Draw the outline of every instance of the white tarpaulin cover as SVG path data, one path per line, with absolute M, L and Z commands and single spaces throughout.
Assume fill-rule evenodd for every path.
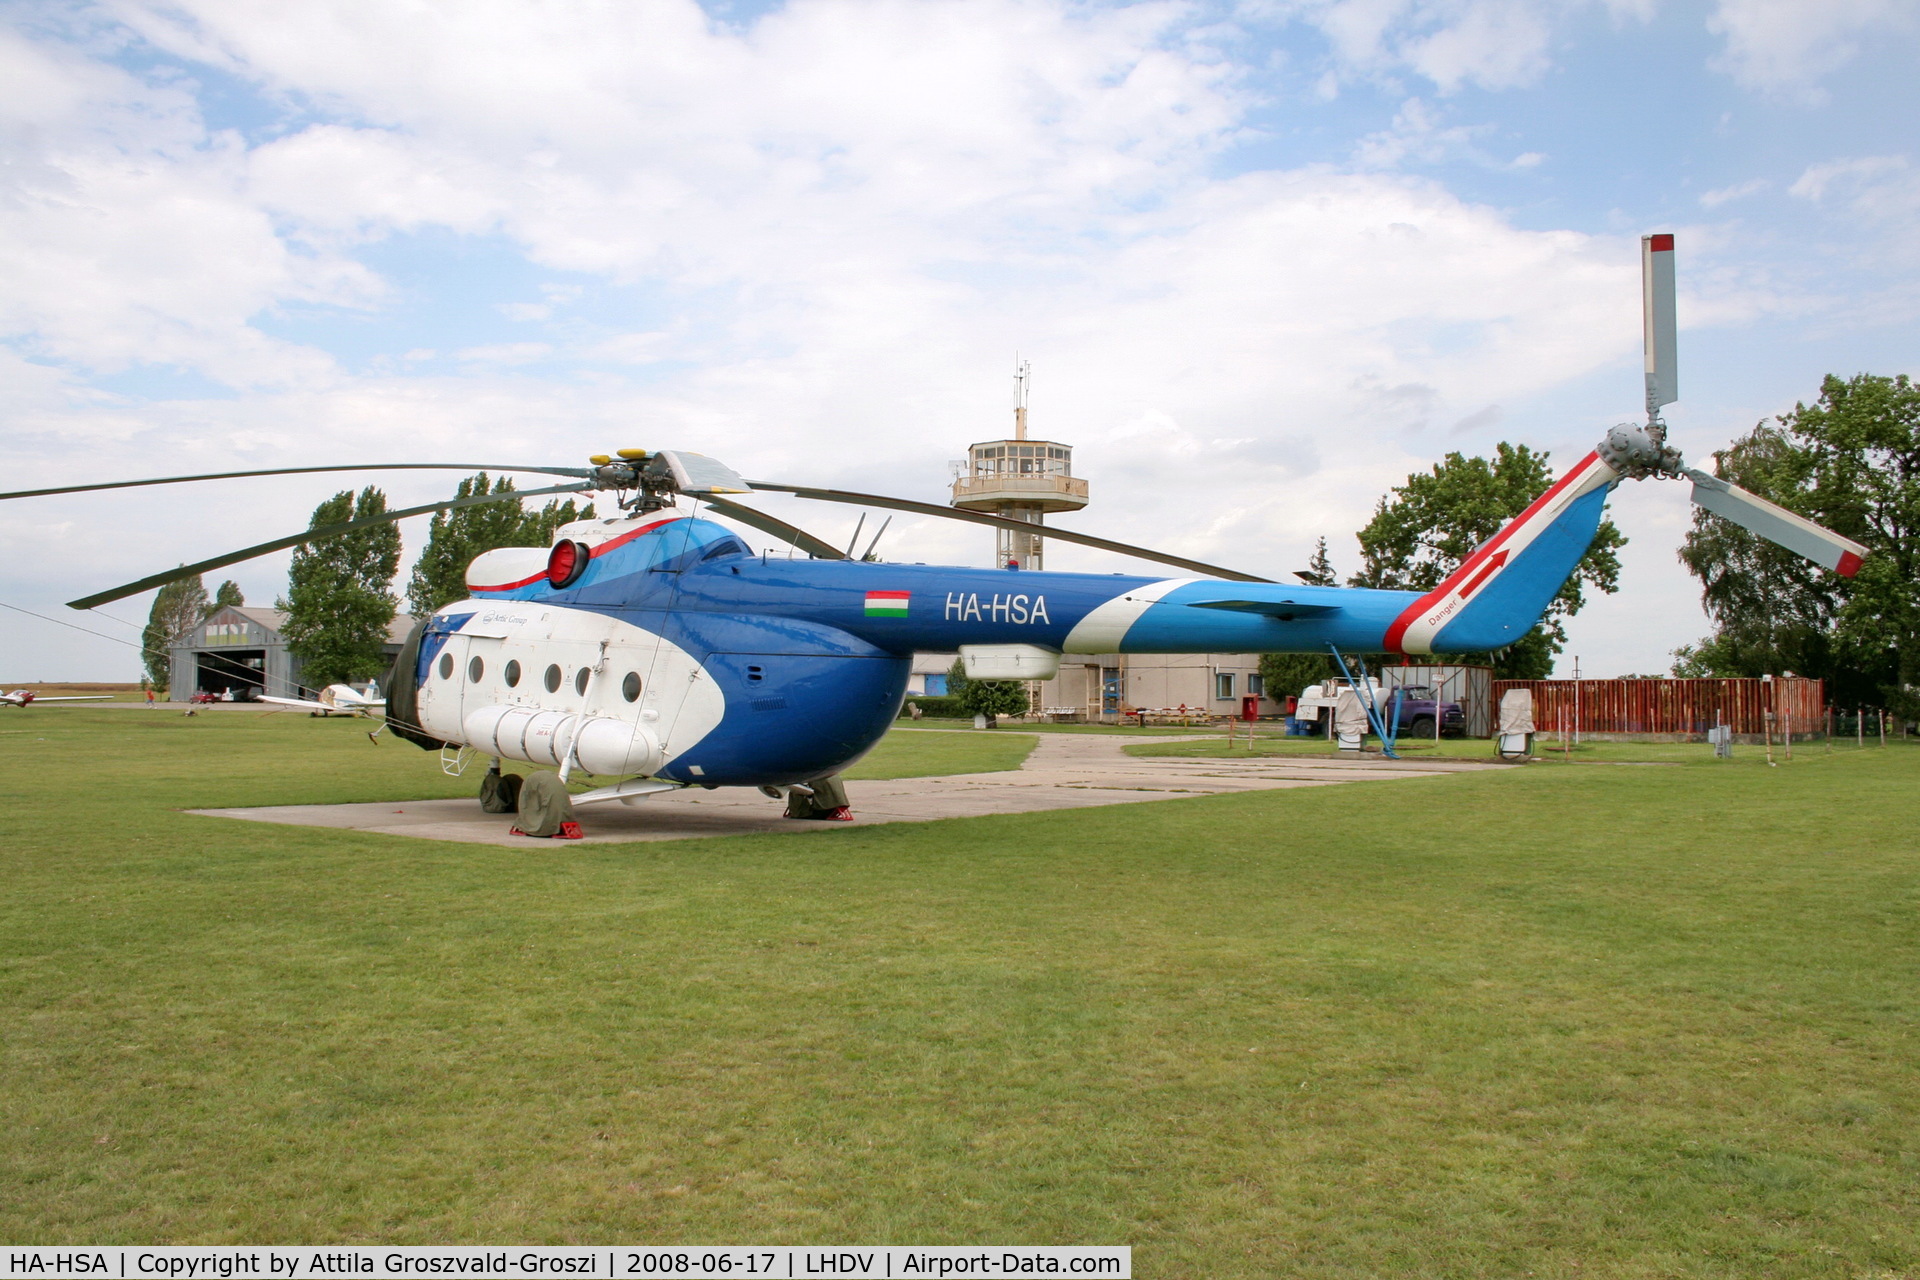
M 1342 736 L 1364 735 L 1369 727 L 1366 709 L 1357 693 L 1352 688 L 1342 688 L 1338 694 L 1334 711 L 1335 733 Z
M 1533 719 L 1533 697 L 1531 691 L 1526 689 L 1512 689 L 1504 693 L 1499 704 L 1498 721 L 1498 732 L 1503 735 L 1517 735 L 1534 734 L 1536 730 Z

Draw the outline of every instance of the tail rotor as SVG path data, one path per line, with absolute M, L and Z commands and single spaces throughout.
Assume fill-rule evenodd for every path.
M 1687 466 L 1679 450 L 1668 446 L 1660 409 L 1678 399 L 1674 250 L 1674 235 L 1662 233 L 1642 237 L 1644 356 L 1647 424 L 1626 424 L 1613 428 L 1597 450 L 1601 458 L 1623 477 L 1640 479 L 1652 476 L 1690 479 L 1693 503 L 1842 576 L 1853 577 L 1869 549 L 1710 473 Z

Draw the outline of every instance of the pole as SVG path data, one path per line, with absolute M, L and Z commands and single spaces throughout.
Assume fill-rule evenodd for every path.
M 1886 747 L 1886 726 L 1887 714 L 1883 709 L 1877 714 L 1880 742 L 1882 748 Z
M 1773 759 L 1773 744 L 1771 732 L 1774 718 L 1774 711 L 1770 708 L 1763 710 L 1763 733 L 1765 744 L 1768 767 L 1774 767 L 1775 763 Z
M 1784 735 L 1785 755 L 1786 760 L 1790 762 L 1792 758 L 1793 742 L 1793 729 L 1791 700 L 1789 699 L 1784 715 L 1785 731 Z
M 1856 727 L 1857 749 L 1864 750 L 1864 709 L 1856 707 Z
M 1581 674 L 1578 654 L 1574 659 L 1574 670 L 1573 723 L 1572 728 L 1574 741 L 1578 742 L 1582 724 Z

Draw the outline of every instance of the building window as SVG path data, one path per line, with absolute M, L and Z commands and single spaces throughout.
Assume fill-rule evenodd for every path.
M 1215 678 L 1215 699 L 1232 699 L 1234 695 L 1234 675 L 1230 673 L 1216 673 Z
M 1264 696 L 1264 677 L 1258 673 L 1249 673 L 1246 678 L 1246 689 L 1249 696 Z

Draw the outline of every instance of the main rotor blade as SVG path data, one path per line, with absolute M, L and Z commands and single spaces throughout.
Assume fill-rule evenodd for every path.
M 1214 565 L 1051 526 L 1037 526 L 1029 522 L 918 501 L 852 492 L 763 482 L 747 481 L 754 489 L 789 493 L 805 498 L 904 511 L 1009 529 L 1119 553 L 1216 577 L 1246 582 L 1267 582 L 1271 580 Z
M 713 510 L 736 521 L 785 541 L 820 559 L 846 559 L 846 555 L 837 548 L 795 526 L 752 508 L 708 494 L 701 498 Z
M 586 468 L 536 467 L 511 465 L 402 463 L 398 464 L 353 464 L 341 466 L 298 467 L 216 473 L 67 486 L 0 493 L 0 500 L 100 490 L 223 479 L 279 475 L 358 471 L 417 469 L 533 473 L 586 478 L 594 475 L 593 470 Z
M 396 521 L 423 514 L 484 503 L 561 493 L 586 492 L 595 486 L 584 484 L 574 484 L 541 489 L 477 495 L 423 505 L 332 525 L 309 529 L 235 552 L 153 575 L 131 583 L 69 602 L 70 609 L 85 610 L 182 579 L 241 562 L 282 549 Z
M 1678 399 L 1677 366 L 1677 329 L 1675 303 L 1674 237 L 1670 233 L 1642 236 L 1643 298 L 1643 333 L 1646 403 L 1649 418 L 1657 418 L 1659 408 Z
M 1869 549 L 1775 504 L 1703 471 L 1691 468 L 1684 473 L 1693 481 L 1692 500 L 1695 504 L 1844 577 L 1854 577 Z

